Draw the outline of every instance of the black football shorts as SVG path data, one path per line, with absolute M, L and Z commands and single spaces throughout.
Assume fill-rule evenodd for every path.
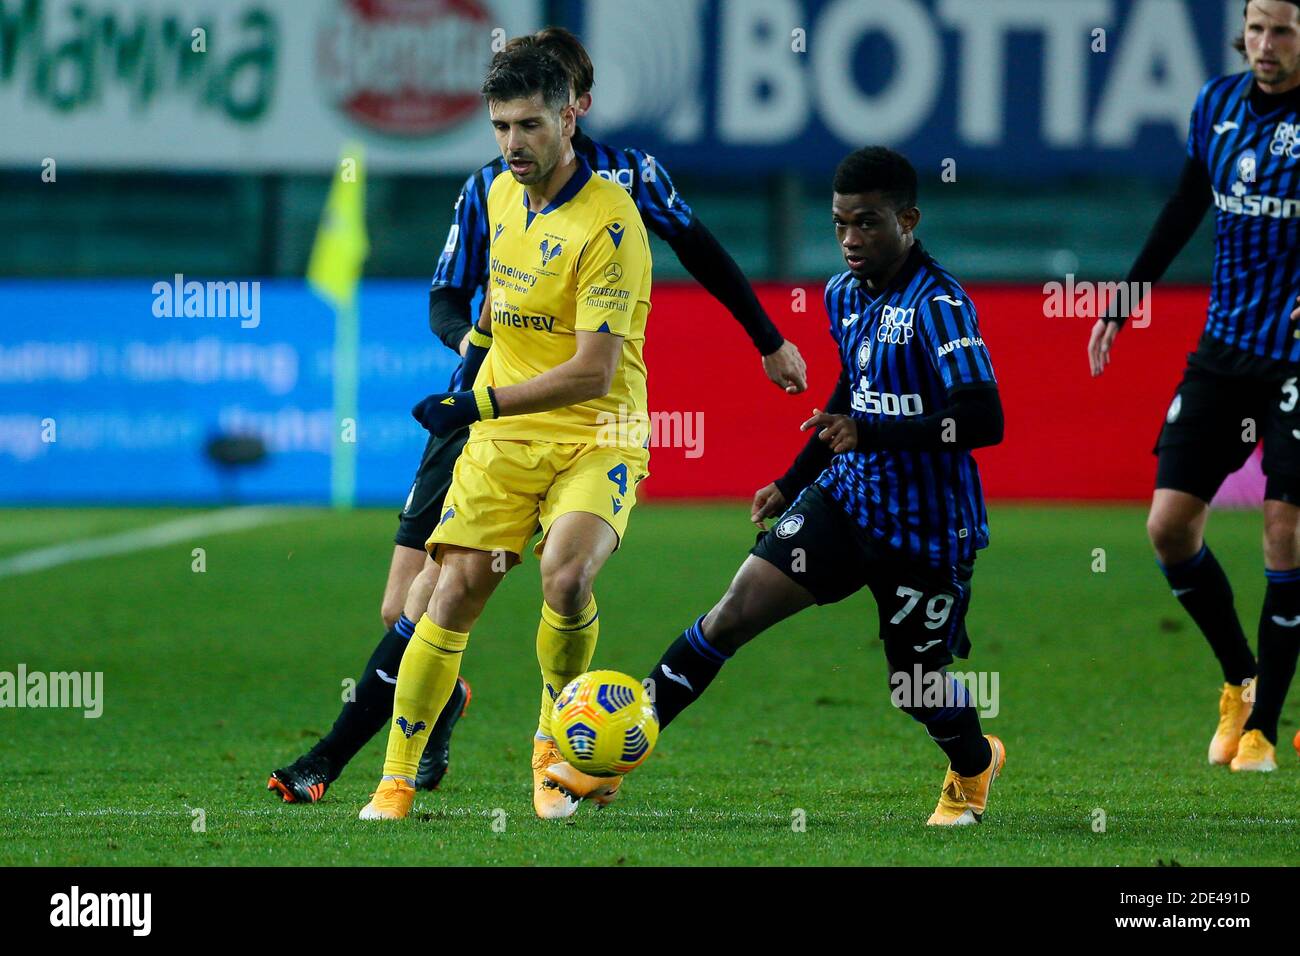
M 1189 364 L 1168 408 L 1155 448 L 1158 459 L 1156 487 L 1181 491 L 1210 502 L 1228 476 L 1243 466 L 1261 440 L 1264 446 L 1263 470 L 1267 477 L 1266 498 L 1300 505 L 1300 381 L 1295 377 L 1252 377 L 1224 374 L 1193 364 Z
M 403 510 L 399 514 L 398 529 L 394 540 L 397 545 L 423 551 L 427 542 L 438 522 L 444 498 L 451 484 L 453 468 L 469 436 L 469 428 L 457 431 L 446 437 L 430 436 Z
M 973 561 L 953 567 L 935 567 L 870 537 L 819 485 L 807 487 L 790 507 L 760 539 L 750 553 L 770 563 L 811 593 L 818 605 L 837 603 L 866 586 L 872 592 L 878 610 L 880 637 L 884 641 L 888 659 L 895 668 L 920 663 L 930 671 L 971 653 L 965 620 L 970 601 Z

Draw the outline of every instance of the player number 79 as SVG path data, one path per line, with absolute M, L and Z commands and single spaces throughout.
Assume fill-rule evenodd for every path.
M 937 630 L 947 622 L 954 600 L 953 596 L 946 594 L 939 594 L 931 598 L 925 607 L 928 620 L 925 625 L 928 629 Z M 890 624 L 896 625 L 902 622 L 911 612 L 924 596 L 922 592 L 901 585 L 896 592 L 898 596 L 906 598 L 905 605 L 892 617 Z

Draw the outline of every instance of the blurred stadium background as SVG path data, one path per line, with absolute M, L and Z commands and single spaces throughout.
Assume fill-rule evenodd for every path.
M 467 0 L 0 0 L 0 231 L 0 500 L 10 504 L 328 502 L 337 431 L 333 313 L 302 280 L 332 177 L 345 142 L 365 147 L 370 248 L 360 300 L 355 502 L 390 506 L 403 498 L 425 437 L 407 413 L 413 400 L 443 387 L 455 358 L 427 332 L 426 291 L 461 182 L 496 149 L 477 90 L 494 41 L 554 22 L 576 30 L 596 62 L 595 104 L 583 127 L 602 141 L 652 151 L 682 194 L 757 284 L 772 317 L 812 364 L 812 392 L 794 401 L 767 384 L 744 335 L 655 239 L 655 291 L 648 350 L 653 407 L 684 416 L 681 440 L 657 451 L 647 497 L 744 497 L 780 472 L 802 439 L 796 425 L 829 392 L 836 372 L 819 299 L 822 282 L 842 267 L 829 225 L 829 175 L 844 152 L 873 141 L 904 149 L 922 173 L 923 240 L 974 292 L 1007 401 L 1008 441 L 979 455 L 993 498 L 1145 499 L 1154 465 L 1148 451 L 1181 363 L 1202 325 L 1211 254 L 1209 220 L 1156 295 L 1151 327 L 1126 333 L 1112 371 L 1089 383 L 1083 351 L 1091 318 L 1046 318 L 1045 283 L 1122 279 L 1181 166 L 1188 111 L 1206 77 L 1242 66 L 1230 45 L 1241 24 L 1238 0 Z M 258 319 L 157 316 L 155 284 L 178 281 L 257 281 Z M 255 466 L 223 470 L 206 451 L 214 438 L 255 436 L 269 453 Z

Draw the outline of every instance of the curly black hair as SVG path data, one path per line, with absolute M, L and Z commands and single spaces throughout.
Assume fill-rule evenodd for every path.
M 885 195 L 899 211 L 916 206 L 918 181 L 916 170 L 905 156 L 891 149 L 880 146 L 872 146 L 857 150 L 845 157 L 836 169 L 833 181 L 834 192 L 843 195 L 858 194 L 878 191 Z

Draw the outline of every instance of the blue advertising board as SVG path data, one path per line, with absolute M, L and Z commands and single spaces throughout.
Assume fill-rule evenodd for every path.
M 1188 118 L 1199 88 L 1212 76 L 1245 69 L 1231 42 L 1243 31 L 1245 0 L 724 0 L 564 0 L 565 21 L 584 39 L 596 67 L 593 108 L 583 124 L 612 145 L 634 145 L 651 151 L 671 170 L 733 176 L 783 169 L 828 173 L 846 151 L 872 142 L 901 148 L 922 170 L 952 167 L 953 174 L 985 173 L 1046 178 L 1097 172 L 1158 175 L 1174 173 L 1182 163 Z
M 336 434 L 355 438 L 357 499 L 364 503 L 402 506 L 427 436 L 408 411 L 425 394 L 444 389 L 458 361 L 427 329 L 427 281 L 366 281 L 360 296 L 359 403 L 355 423 L 336 422 L 333 407 L 333 313 L 300 282 L 248 282 L 217 290 L 217 309 L 205 283 L 202 303 L 191 299 L 191 279 L 141 280 L 104 282 L 0 282 L 0 500 L 7 503 L 283 501 L 324 503 L 330 499 L 331 452 Z M 210 460 L 205 449 L 213 437 L 222 436 L 260 436 L 268 452 L 263 462 L 228 474 Z

